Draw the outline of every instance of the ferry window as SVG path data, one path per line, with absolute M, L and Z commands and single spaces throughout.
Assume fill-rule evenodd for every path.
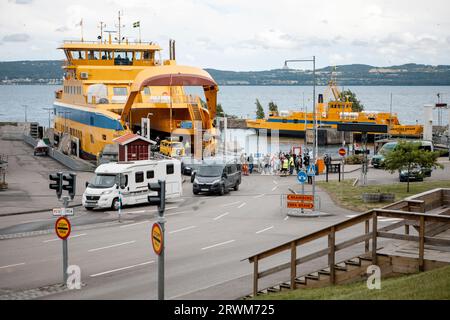
M 114 53 L 114 64 L 117 65 L 131 65 L 130 57 L 132 56 L 131 52 L 121 52 L 117 51 L 115 52 Z
M 148 171 L 147 170 L 146 175 L 147 179 L 151 179 L 154 178 L 154 171 L 152 170 Z
M 127 96 L 127 88 L 125 87 L 114 87 L 113 90 L 113 95 L 116 96 Z
M 298 123 L 298 119 L 294 119 L 294 123 L 297 124 Z
M 103 50 L 101 59 L 104 60 L 111 60 L 111 52 L 109 51 L 104 51 Z
M 144 94 L 147 95 L 151 95 L 151 91 L 149 87 L 144 87 Z
M 287 119 L 282 119 L 282 123 L 287 123 Z
M 102 135 L 102 139 L 106 141 L 106 135 Z
M 166 174 L 174 174 L 174 164 L 167 164 L 166 167 Z
M 78 51 L 76 54 L 76 59 L 83 60 L 87 59 L 86 58 L 86 52 L 84 51 Z
M 89 51 L 88 55 L 88 59 L 91 60 L 98 60 L 99 58 L 99 53 L 100 52 L 96 51 L 90 50 L 92 51 Z
M 91 144 L 94 144 L 94 138 L 92 134 L 90 134 L 90 140 Z
M 135 175 L 135 182 L 138 183 L 144 182 L 144 173 L 142 172 L 136 172 Z
M 144 51 L 143 58 L 145 60 L 150 60 L 151 58 L 151 52 L 149 51 Z
M 135 52 L 134 53 L 134 58 L 135 62 L 137 60 L 141 60 L 142 58 L 142 52 L 138 51 L 137 51 Z

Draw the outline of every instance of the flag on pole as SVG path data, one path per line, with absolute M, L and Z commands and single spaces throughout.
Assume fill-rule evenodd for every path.
M 79 23 L 76 24 L 76 26 L 83 26 L 83 19 L 81 19 Z
M 140 21 L 135 22 L 133 24 L 133 28 L 141 27 L 140 26 Z

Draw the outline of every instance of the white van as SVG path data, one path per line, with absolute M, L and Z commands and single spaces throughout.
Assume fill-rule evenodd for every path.
M 166 160 L 147 160 L 127 162 L 108 163 L 98 166 L 90 183 L 86 182 L 86 188 L 82 198 L 82 204 L 86 209 L 91 210 L 95 208 L 111 208 L 118 211 L 119 205 L 119 192 L 122 199 L 122 206 L 146 203 L 148 203 L 148 195 L 156 195 L 156 192 L 149 192 L 148 187 L 148 183 L 155 183 L 159 180 L 166 180 L 166 199 L 178 198 L 182 196 L 181 161 L 174 159 L 168 159 Z

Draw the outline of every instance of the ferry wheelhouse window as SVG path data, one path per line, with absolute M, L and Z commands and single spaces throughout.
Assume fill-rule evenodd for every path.
M 151 92 L 150 87 L 144 87 L 144 91 L 143 89 L 144 95 L 151 95 Z
M 91 49 L 88 53 L 88 59 L 91 60 L 98 60 L 100 57 L 100 52 L 92 50 Z
M 113 90 L 113 95 L 116 96 L 127 96 L 128 92 L 127 94 L 127 88 L 125 87 L 114 87 Z
M 73 58 L 79 60 L 85 60 L 86 58 L 86 52 L 84 51 L 77 51 L 73 52 Z
M 117 65 L 131 65 L 132 63 L 131 59 L 129 58 L 132 58 L 132 54 L 131 52 L 123 51 L 115 51 L 114 54 L 114 64 Z

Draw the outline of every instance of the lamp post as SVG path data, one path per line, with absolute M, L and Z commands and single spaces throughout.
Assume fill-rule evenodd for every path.
M 315 70 L 316 60 L 314 55 L 311 59 L 299 59 L 285 60 L 283 69 L 288 69 L 288 63 L 295 62 L 312 62 L 313 66 L 313 100 L 312 98 L 313 106 L 313 143 L 313 148 L 312 163 L 316 168 L 317 136 L 317 129 L 316 108 L 316 104 L 315 100 L 316 94 L 316 79 Z M 315 173 L 312 177 L 312 193 L 315 202 Z M 305 141 L 306 139 L 306 122 L 305 124 Z M 316 208 L 314 204 L 314 212 Z
M 50 128 L 51 124 L 51 110 L 53 110 L 53 108 L 44 108 L 42 109 L 48 111 L 48 128 Z
M 24 106 L 25 112 L 25 122 L 27 122 L 27 113 L 28 105 L 22 105 L 23 108 Z

